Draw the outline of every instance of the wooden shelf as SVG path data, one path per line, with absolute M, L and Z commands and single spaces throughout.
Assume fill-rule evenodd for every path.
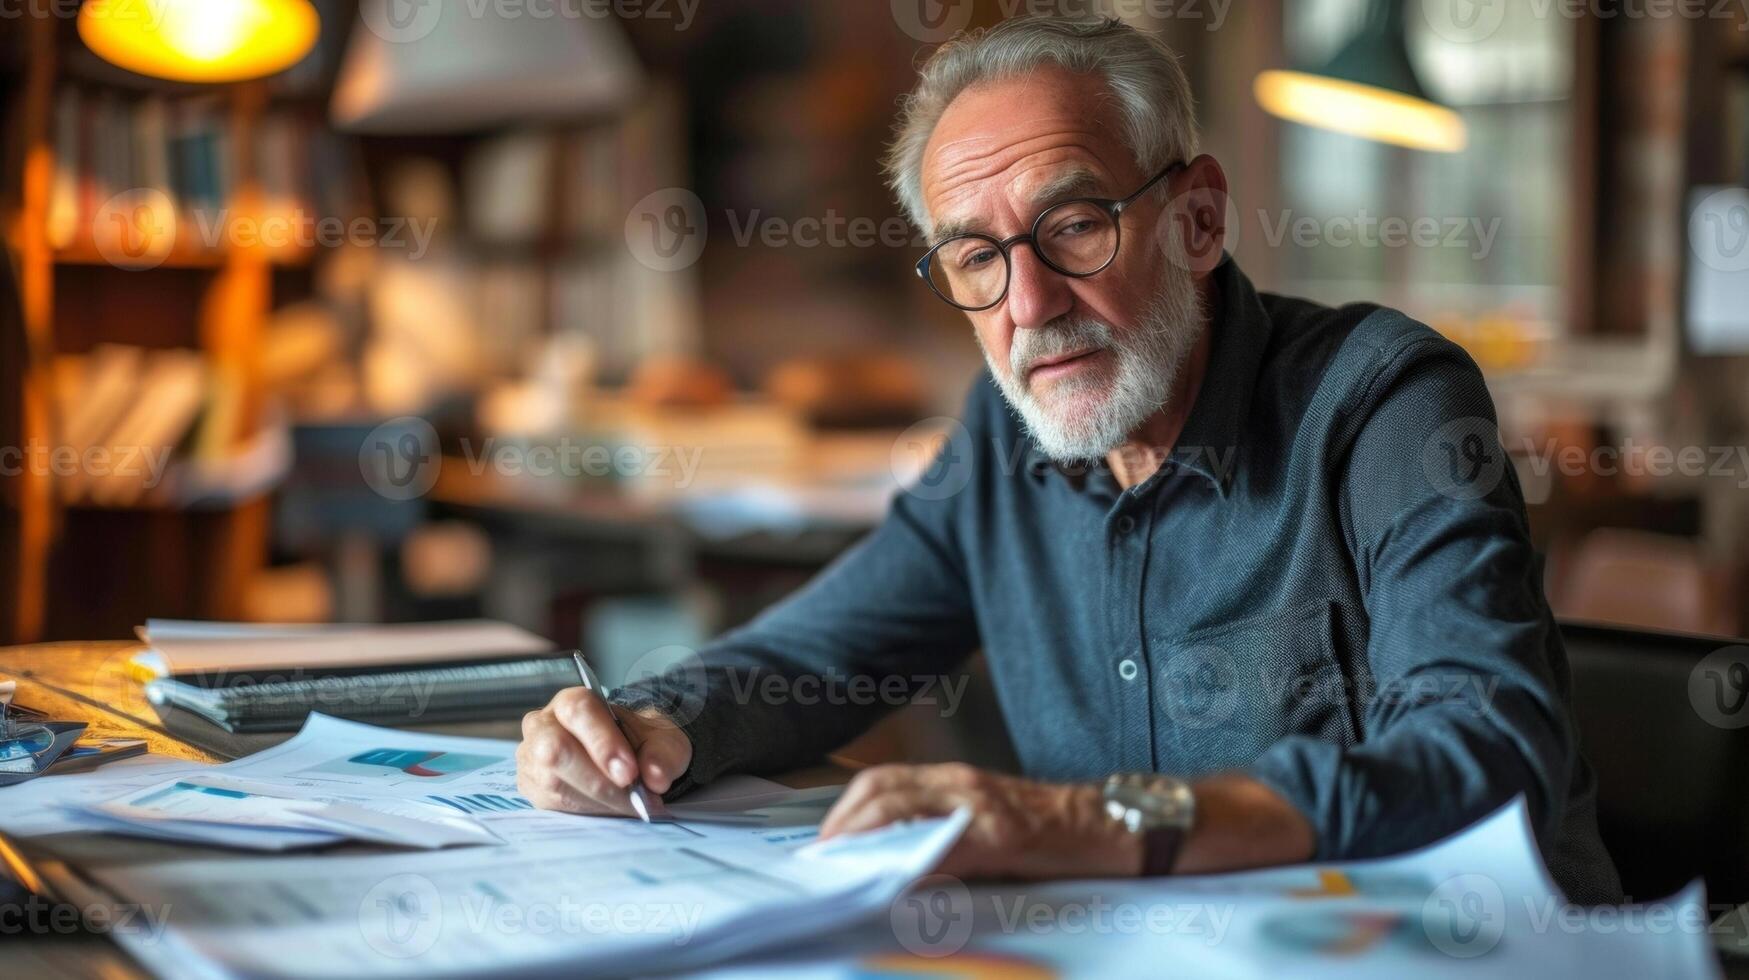
M 190 248 L 176 247 L 163 259 L 137 270 L 133 266 L 115 264 L 91 243 L 80 243 L 55 251 L 52 256 L 56 265 L 108 266 L 131 271 L 148 271 L 155 268 L 192 269 L 222 269 L 232 260 L 233 254 L 224 250 L 198 247 Z M 298 248 L 265 252 L 270 265 L 284 267 L 302 267 L 312 263 L 316 249 Z
M 25 437 L 53 445 L 54 354 L 106 343 L 197 349 L 224 396 L 220 410 L 207 405 L 195 431 L 211 458 L 192 455 L 174 462 L 162 483 L 143 493 L 68 500 L 49 477 L 22 480 L 19 607 L 7 631 L 19 639 L 89 630 L 86 592 L 93 567 L 110 569 L 105 611 L 122 621 L 160 614 L 222 619 L 240 616 L 245 586 L 266 560 L 269 525 L 268 495 L 290 465 L 284 435 L 263 418 L 265 396 L 261 383 L 261 334 L 273 307 L 275 269 L 310 266 L 315 247 L 270 248 L 224 241 L 212 246 L 186 218 L 169 253 L 137 267 L 111 261 L 89 231 L 81 228 L 72 242 L 52 242 L 49 234 L 56 169 L 56 87 L 66 81 L 50 18 L 35 18 L 22 109 L 9 138 L 25 147 L 18 211 L 8 217 L 8 237 L 16 255 L 30 356 L 24 372 Z M 258 213 L 262 196 L 255 138 L 266 101 L 259 83 L 211 87 L 215 113 L 223 113 L 232 180 L 223 205 L 239 215 Z M 105 268 L 139 275 L 112 276 Z

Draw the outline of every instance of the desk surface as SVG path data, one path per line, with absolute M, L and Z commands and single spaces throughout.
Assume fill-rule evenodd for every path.
M 138 684 L 127 676 L 125 663 L 141 646 L 132 642 L 108 641 L 81 643 L 53 643 L 0 649 L 0 675 L 20 682 L 16 700 L 59 719 L 86 721 L 89 733 L 106 737 L 146 739 L 150 752 L 170 757 L 209 762 L 222 760 L 217 755 L 198 748 L 168 733 L 161 725 Z
M 19 680 L 18 701 L 67 719 L 87 721 L 91 732 L 109 737 L 146 739 L 152 752 L 165 756 L 210 762 L 223 761 L 222 757 L 181 740 L 163 729 L 137 685 L 126 677 L 123 664 L 139 648 L 137 644 L 121 642 L 47 644 L 0 649 L 0 677 Z M 147 976 L 132 959 L 102 937 L 82 932 L 31 937 L 23 941 L 16 937 L 6 945 L 4 959 L 7 975 L 72 977 L 123 980 Z M 214 852 L 155 842 L 106 838 L 81 841 L 83 848 L 112 857 L 125 854 L 128 860 L 157 860 L 191 850 L 210 858 Z M 834 764 L 794 773 L 780 781 L 797 787 L 842 782 L 848 770 Z M 1730 980 L 1749 980 L 1749 960 L 1735 959 L 1723 963 L 1723 975 Z M 501 737 L 516 737 L 516 724 L 510 721 Z
M 204 762 L 224 762 L 226 757 L 193 745 L 165 730 L 137 683 L 127 677 L 125 663 L 141 646 L 129 641 L 44 644 L 0 649 L 0 678 L 18 680 L 17 702 L 43 711 L 58 719 L 85 721 L 91 734 L 107 737 L 145 739 L 152 754 Z M 3 955 L 6 975 L 98 978 L 120 980 L 147 976 L 133 960 L 102 936 L 80 932 L 11 938 Z M 102 854 L 106 860 L 159 860 L 183 856 L 212 858 L 214 850 L 139 840 L 78 835 L 77 845 L 81 855 Z M 849 770 L 839 765 L 824 765 L 786 775 L 778 781 L 798 788 L 843 782 Z M 442 727 L 448 733 L 507 738 L 519 738 L 518 721 Z M 6 856 L 0 844 L 0 864 Z

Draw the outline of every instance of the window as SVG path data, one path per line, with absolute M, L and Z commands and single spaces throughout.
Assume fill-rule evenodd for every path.
M 1469 146 L 1458 154 L 1439 154 L 1407 150 L 1285 123 L 1281 139 L 1283 224 L 1264 232 L 1281 243 L 1278 266 L 1284 290 L 1332 303 L 1367 299 L 1396 306 L 1423 320 L 1460 331 L 1484 323 L 1511 321 L 1520 336 L 1546 337 L 1564 333 L 1566 269 L 1570 235 L 1575 23 L 1554 7 L 1507 3 L 1499 26 L 1482 38 L 1455 38 L 1433 26 L 1442 4 L 1463 5 L 1472 0 L 1431 0 L 1409 3 L 1410 54 L 1430 94 L 1461 112 L 1469 132 Z M 1327 60 L 1356 30 L 1366 12 L 1367 0 L 1295 0 L 1284 12 L 1287 56 L 1293 63 L 1315 65 Z M 1294 228 L 1318 229 L 1298 236 Z

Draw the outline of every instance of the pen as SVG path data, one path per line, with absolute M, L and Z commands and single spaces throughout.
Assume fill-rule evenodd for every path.
M 630 743 L 630 738 L 616 708 L 608 698 L 609 692 L 588 665 L 581 651 L 573 651 L 572 656 L 584 687 L 590 691 L 603 703 L 616 726 Z M 640 777 L 634 779 L 628 790 L 629 799 L 638 816 L 646 823 L 652 822 L 652 813 L 665 816 L 667 810 L 658 802 L 653 804 L 647 793 Z

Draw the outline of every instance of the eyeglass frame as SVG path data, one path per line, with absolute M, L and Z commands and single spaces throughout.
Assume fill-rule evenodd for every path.
M 1073 198 L 1058 202 L 1042 210 L 1034 220 L 1028 232 L 1002 240 L 986 234 L 974 232 L 953 235 L 932 245 L 915 266 L 916 272 L 939 298 L 957 309 L 967 312 L 981 312 L 998 306 L 1006 299 L 1012 279 L 1013 263 L 1011 252 L 1014 246 L 1024 243 L 1031 245 L 1035 255 L 1046 267 L 1063 276 L 1079 279 L 1089 278 L 1102 272 L 1114 262 L 1122 246 L 1121 217 L 1128 208 L 1161 181 L 1188 167 L 1188 163 L 1181 161 L 1167 166 L 1131 195 L 1123 199 L 1091 198 Z M 1096 269 L 1083 273 L 1070 272 L 1053 262 L 1037 247 L 1037 234 L 1046 216 L 1059 209 L 1076 204 L 1094 205 L 1111 217 L 1116 236 L 1111 255 Z M 1005 277 L 1002 289 L 993 301 L 983 306 L 974 307 L 961 305 L 942 293 L 930 275 L 930 265 L 938 251 L 947 244 L 969 238 L 989 242 L 1002 254 L 1005 264 Z

